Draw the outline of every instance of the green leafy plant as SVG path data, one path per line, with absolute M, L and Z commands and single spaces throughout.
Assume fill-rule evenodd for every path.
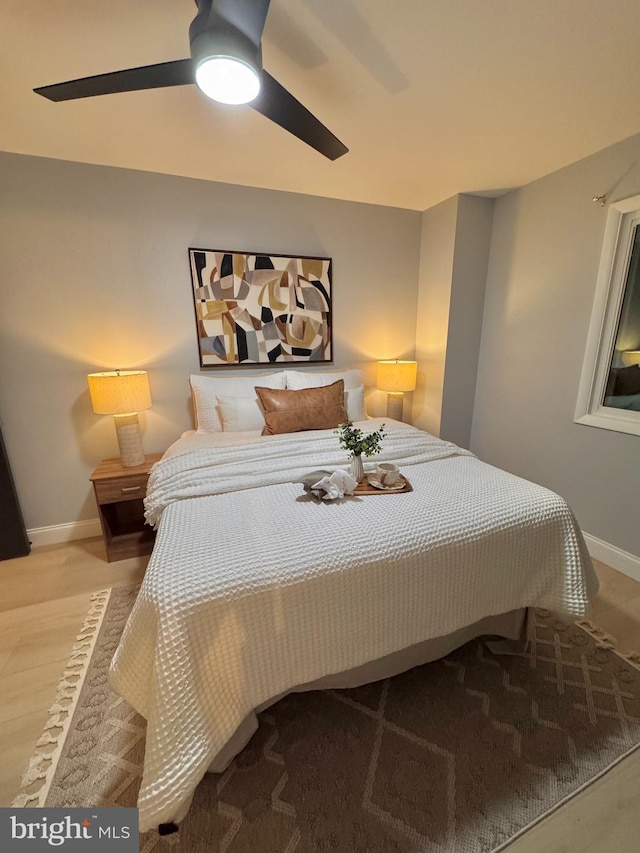
M 339 442 L 341 447 L 349 452 L 351 456 L 359 456 L 363 454 L 368 457 L 380 452 L 381 448 L 381 443 L 386 434 L 384 430 L 385 424 L 381 425 L 380 429 L 371 433 L 365 434 L 361 429 L 354 427 L 352 421 L 347 422 L 339 425 L 335 431 L 339 438 Z

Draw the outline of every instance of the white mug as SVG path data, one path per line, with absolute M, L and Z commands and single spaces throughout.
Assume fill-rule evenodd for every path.
M 398 467 L 392 463 L 379 463 L 377 466 L 376 472 L 378 480 L 385 486 L 391 486 L 396 484 L 400 478 L 400 473 Z

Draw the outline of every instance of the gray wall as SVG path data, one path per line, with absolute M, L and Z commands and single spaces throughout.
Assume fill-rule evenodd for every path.
M 416 333 L 416 356 L 418 360 L 418 380 L 413 402 L 412 418 L 415 425 L 464 447 L 469 447 L 472 423 L 477 362 L 482 330 L 482 319 L 494 200 L 461 193 L 422 213 L 421 246 Z
M 466 448 L 470 446 L 478 359 L 482 330 L 482 320 L 491 237 L 494 199 L 460 194 L 458 198 L 458 210 L 451 285 L 451 291 L 440 432 L 441 437 Z
M 418 294 L 415 338 L 416 342 L 415 349 L 418 366 L 417 382 L 412 403 L 412 422 L 418 427 L 436 435 L 440 435 L 451 290 L 459 197 L 455 196 L 422 213 Z
M 496 200 L 475 401 L 471 449 L 486 461 L 544 485 L 566 497 L 585 531 L 634 555 L 640 555 L 640 441 L 639 437 L 573 423 L 573 418 L 595 288 L 607 210 L 592 202 L 592 196 L 608 193 L 611 202 L 640 193 L 640 136 L 636 136 Z
M 334 257 L 334 366 L 362 367 L 367 384 L 375 386 L 375 361 L 380 358 L 413 358 L 414 351 L 420 224 L 417 212 L 168 176 L 0 153 L 0 418 L 27 527 L 34 528 L 96 517 L 96 507 L 87 477 L 101 459 L 118 455 L 113 418 L 92 414 L 85 374 L 115 367 L 148 369 L 154 408 L 140 415 L 145 452 L 161 452 L 191 425 L 188 375 L 199 370 L 187 250 L 189 246 Z M 372 414 L 384 414 L 386 395 L 374 390 L 367 401 Z

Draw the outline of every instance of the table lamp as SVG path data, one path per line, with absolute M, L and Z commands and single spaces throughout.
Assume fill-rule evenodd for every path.
M 89 374 L 88 381 L 91 400 L 94 412 L 98 414 L 113 414 L 114 418 L 122 463 L 123 467 L 132 467 L 143 464 L 145 460 L 139 425 L 138 412 L 152 407 L 147 371 L 117 371 Z
M 384 360 L 377 363 L 377 388 L 387 392 L 387 416 L 395 420 L 403 421 L 403 413 L 404 393 L 415 390 L 417 374 L 417 361 Z
M 622 362 L 625 366 L 629 366 L 640 365 L 640 350 L 628 350 L 622 352 L 621 357 Z

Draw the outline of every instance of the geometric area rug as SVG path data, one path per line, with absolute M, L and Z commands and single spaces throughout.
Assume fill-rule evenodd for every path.
M 491 853 L 501 850 L 640 746 L 640 671 L 637 660 L 622 658 L 590 623 L 568 623 L 540 609 L 527 653 L 499 653 L 483 639 L 475 640 L 439 660 L 394 677 L 354 689 L 319 691 L 288 695 L 259 715 L 259 730 L 223 774 L 207 774 L 197 789 L 191 808 L 176 834 L 162 837 L 151 831 L 140 838 L 143 853 L 317 853 Z M 62 807 L 135 806 L 141 776 L 146 722 L 110 689 L 107 678 L 109 664 L 138 591 L 131 585 L 97 593 L 63 681 L 51 719 L 28 770 L 16 805 Z

